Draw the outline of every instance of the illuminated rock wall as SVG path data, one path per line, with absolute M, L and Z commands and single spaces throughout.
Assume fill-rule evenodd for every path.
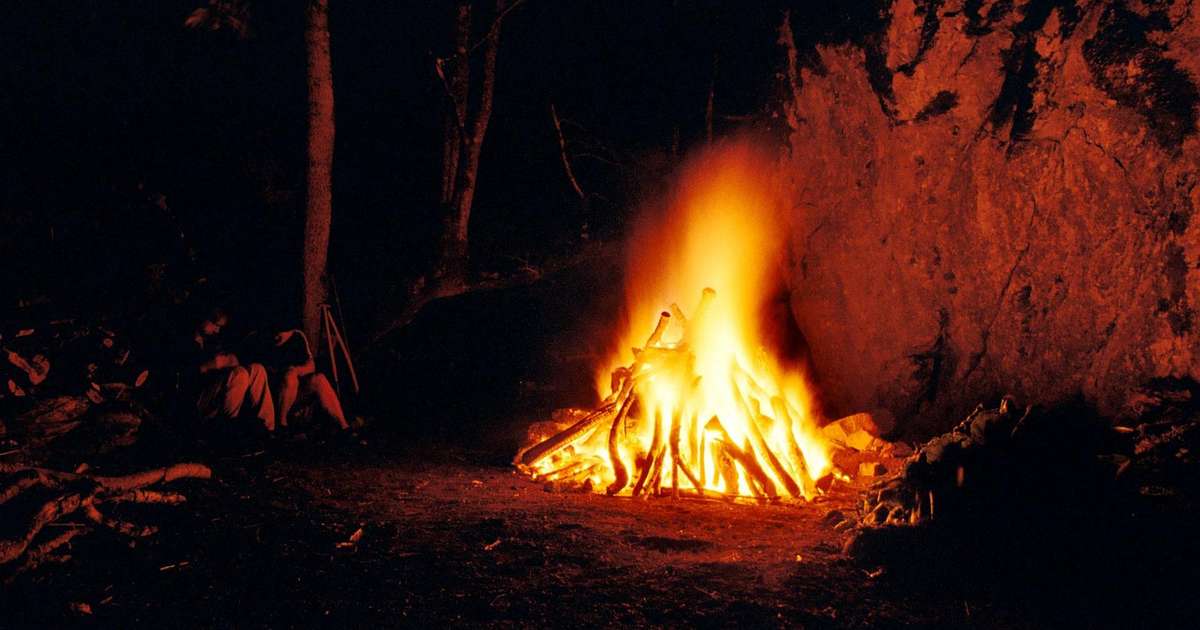
M 828 408 L 835 413 L 882 407 L 891 410 L 913 435 L 944 428 L 981 400 L 1008 392 L 1028 401 L 1050 403 L 1080 395 L 1106 413 L 1120 413 L 1132 389 L 1154 377 L 1200 377 L 1200 332 L 1194 309 L 1200 302 L 1200 217 L 1200 140 L 1196 133 L 1200 51 L 1200 3 L 1184 2 L 1006 2 L 897 0 L 879 31 L 857 43 L 821 46 L 799 58 L 782 115 L 789 128 L 788 174 L 796 203 L 789 261 L 793 313 L 808 341 Z

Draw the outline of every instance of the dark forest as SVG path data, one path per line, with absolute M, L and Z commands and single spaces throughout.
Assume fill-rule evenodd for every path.
M 190 0 L 107 2 L 15 3 L 0 10 L 0 140 L 7 151 L 0 228 L 0 627 L 215 627 L 644 626 L 923 627 L 1183 627 L 1195 617 L 1200 436 L 1200 226 L 1190 221 L 1200 201 L 1200 17 L 1191 0 L 548 1 Z

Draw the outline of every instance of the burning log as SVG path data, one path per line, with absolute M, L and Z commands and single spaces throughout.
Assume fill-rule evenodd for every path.
M 518 465 L 532 468 L 545 459 L 572 445 L 584 440 L 610 416 L 616 410 L 617 402 L 611 402 L 599 408 L 583 418 L 567 429 L 525 451 L 518 453 L 517 458 Z
M 767 498 L 774 499 L 778 497 L 774 484 L 770 479 L 754 457 L 748 442 L 745 449 L 737 447 L 718 418 L 714 416 L 706 426 L 706 430 L 717 432 L 720 436 L 716 441 L 728 456 L 745 470 L 749 476 L 751 490 L 756 490 L 755 484 Z M 736 482 L 733 487 L 736 491 Z
M 763 456 L 791 496 L 795 498 L 803 498 L 803 494 L 796 483 L 787 472 L 767 444 L 758 425 L 757 418 L 758 414 L 753 413 L 736 382 L 736 377 L 731 376 L 731 385 L 742 412 L 746 418 L 746 423 L 749 428 L 749 435 L 753 439 L 755 450 Z
M 603 463 L 599 458 L 590 458 L 575 462 L 556 470 L 547 473 L 534 475 L 535 481 L 559 481 L 577 478 L 591 472 L 597 467 Z
M 662 416 L 661 411 L 655 411 L 654 431 L 650 449 L 650 455 L 633 489 L 633 496 L 640 496 L 646 488 L 647 484 L 657 472 L 660 467 L 665 451 L 662 438 Z
M 639 356 L 630 368 L 630 377 L 626 378 L 622 395 L 618 396 L 621 408 L 611 425 L 608 444 L 609 453 L 615 476 L 614 482 L 608 486 L 605 493 L 612 495 L 622 490 L 628 484 L 628 473 L 621 459 L 618 444 L 618 436 L 620 427 L 629 413 L 635 398 L 634 391 L 641 368 L 645 364 Z M 659 320 L 643 348 L 650 348 L 660 340 L 670 320 L 670 313 L 663 311 L 660 315 Z
M 703 321 L 704 316 L 706 315 L 712 302 L 716 295 L 715 289 L 710 288 L 705 288 L 702 292 L 700 301 L 694 311 L 689 325 L 685 331 L 683 340 L 687 342 L 698 328 L 697 324 Z
M 669 306 L 669 310 L 672 315 L 680 324 L 686 328 L 688 324 L 688 320 L 677 303 L 673 303 Z
M 811 499 L 817 489 L 812 480 L 807 460 L 796 439 L 794 430 L 802 416 L 797 410 L 780 395 L 771 395 L 745 370 L 735 362 L 734 367 L 734 374 L 742 377 L 743 381 L 754 395 L 764 400 L 769 400 L 775 414 L 784 424 L 788 455 L 793 463 L 799 483 L 799 488 L 804 498 Z
M 812 499 L 815 489 L 811 481 L 806 459 L 796 440 L 793 430 L 795 419 L 791 416 L 786 403 L 782 397 L 777 396 L 771 398 L 771 404 L 776 414 L 785 424 L 789 453 L 796 469 L 797 477 L 801 485 L 801 490 L 805 498 Z
M 627 416 L 633 403 L 633 377 L 626 380 L 625 390 L 620 398 L 620 408 L 611 425 L 608 440 L 608 451 L 615 478 L 613 482 L 606 488 L 606 493 L 610 495 L 615 494 L 624 488 L 628 482 L 628 475 L 620 456 L 618 437 L 619 431 L 624 420 Z
M 633 363 L 608 370 L 610 392 L 602 406 L 566 429 L 518 453 L 513 463 L 540 481 L 588 478 L 606 465 L 613 477 L 604 489 L 609 496 L 628 491 L 635 497 L 661 495 L 706 497 L 706 492 L 723 482 L 725 498 L 734 499 L 747 492 L 762 501 L 779 499 L 779 484 L 793 498 L 811 498 L 814 492 L 810 477 L 814 473 L 799 444 L 812 435 L 793 431 L 806 416 L 790 408 L 781 392 L 768 392 L 730 356 L 713 368 L 713 343 L 719 352 L 725 352 L 719 332 L 713 333 L 711 317 L 724 313 L 710 307 L 717 293 L 710 288 L 704 290 L 690 319 L 677 304 L 660 313 L 653 331 L 641 348 L 633 348 Z M 716 414 L 728 415 L 726 422 L 743 422 L 745 426 L 729 425 L 742 444 L 735 441 Z M 663 340 L 673 321 L 683 330 L 677 338 Z M 601 444 L 597 426 L 608 421 L 607 444 Z M 696 370 L 698 364 L 715 371 L 707 381 Z M 566 452 L 550 472 L 547 458 Z M 767 404 L 773 405 L 774 419 L 762 410 Z M 700 415 L 713 418 L 701 427 Z M 607 448 L 607 462 L 597 456 Z M 734 403 L 734 409 L 724 409 L 727 400 Z M 815 467 L 824 469 L 826 462 L 819 461 Z M 740 486 L 743 474 L 748 484 Z
M 738 493 L 740 476 L 734 459 L 724 446 L 728 443 L 721 440 L 714 440 L 713 445 L 714 454 L 713 459 L 715 472 L 724 483 L 726 498 L 735 499 Z
M 663 311 L 660 316 L 655 328 L 643 348 L 651 348 L 659 342 L 667 327 L 671 316 L 669 312 Z
M 673 495 L 678 496 L 678 475 L 680 470 L 701 496 L 705 494 L 704 485 L 693 473 L 683 458 L 680 448 L 681 435 L 680 434 L 681 426 L 680 422 L 674 422 L 669 440 L 672 457 L 674 463 L 672 485 Z M 691 426 L 696 425 L 698 415 L 693 412 Z

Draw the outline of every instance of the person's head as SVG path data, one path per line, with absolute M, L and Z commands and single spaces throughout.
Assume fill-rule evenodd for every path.
M 224 309 L 220 307 L 213 307 L 203 316 L 198 326 L 197 332 L 204 337 L 211 337 L 219 334 L 224 327 L 228 324 L 228 315 Z

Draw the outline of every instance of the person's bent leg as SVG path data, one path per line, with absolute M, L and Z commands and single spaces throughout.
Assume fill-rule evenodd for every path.
M 336 392 L 324 374 L 316 373 L 306 379 L 306 387 L 316 394 L 321 409 L 336 421 L 340 429 L 345 430 L 349 429 L 341 404 Z
M 300 385 L 300 377 L 297 369 L 292 368 L 285 370 L 282 376 L 277 400 L 278 406 L 278 426 L 287 427 L 287 420 L 291 410 L 297 398 Z
M 245 399 L 255 416 L 261 420 L 267 431 L 274 431 L 275 425 L 275 410 L 272 396 L 270 391 L 268 376 L 264 367 L 260 364 L 255 363 L 250 365 L 247 371 L 247 386 L 245 392 Z
M 208 373 L 204 375 L 204 383 L 199 392 L 196 403 L 196 408 L 199 418 L 211 419 L 221 415 L 224 411 L 227 374 Z
M 240 415 L 251 381 L 250 375 L 245 368 L 239 366 L 229 369 L 225 376 L 223 387 L 223 399 L 221 411 L 222 416 L 229 418 L 236 418 Z

